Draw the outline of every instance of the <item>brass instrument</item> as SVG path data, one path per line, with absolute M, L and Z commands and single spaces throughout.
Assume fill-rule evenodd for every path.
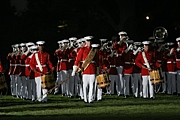
M 159 40 L 164 40 L 168 37 L 168 33 L 166 29 L 164 27 L 158 26 L 160 27 L 156 27 L 153 32 L 153 36 L 156 38 L 154 39 L 158 41 Z

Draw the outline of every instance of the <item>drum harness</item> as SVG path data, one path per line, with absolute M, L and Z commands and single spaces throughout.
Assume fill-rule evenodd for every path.
M 97 51 L 97 49 L 91 48 L 91 49 L 88 55 L 84 61 L 81 68 L 78 69 L 78 72 L 81 72 L 82 75 L 83 72 L 89 65 L 92 61 Z M 68 77 L 60 82 L 60 83 L 56 85 L 44 94 L 41 96 L 41 98 L 45 95 L 51 93 L 55 88 L 59 86 L 63 83 L 70 79 L 72 76 L 70 76 Z

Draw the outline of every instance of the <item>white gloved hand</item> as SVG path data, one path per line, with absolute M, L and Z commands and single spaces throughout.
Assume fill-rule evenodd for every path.
M 75 74 L 77 70 L 78 66 L 73 66 L 73 70 L 71 74 L 71 76 L 75 76 Z
M 139 52 L 141 51 L 141 47 L 138 47 L 137 50 L 133 51 L 134 56 L 135 55 Z

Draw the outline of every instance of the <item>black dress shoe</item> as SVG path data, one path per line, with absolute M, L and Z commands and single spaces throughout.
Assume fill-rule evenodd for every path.
M 125 95 L 125 98 L 128 98 L 129 96 L 130 95 Z
M 152 97 L 150 99 L 154 100 L 156 98 Z

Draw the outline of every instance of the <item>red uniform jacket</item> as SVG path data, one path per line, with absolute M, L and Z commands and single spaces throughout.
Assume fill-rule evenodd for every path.
M 81 63 L 80 62 L 85 60 L 89 53 L 91 49 L 91 48 L 87 46 L 85 47 L 80 48 L 80 50 L 78 52 L 76 59 L 74 63 L 75 66 L 77 66 Z M 95 56 L 94 57 L 94 58 L 87 68 L 83 71 L 83 74 L 96 74 L 96 67 L 99 67 L 99 58 L 97 52 Z
M 110 57 L 112 56 L 108 56 L 109 65 L 108 69 L 109 67 L 108 73 L 111 75 L 118 75 L 118 73 L 116 67 L 116 62 L 119 62 L 117 61 L 116 61 L 116 57 L 114 56 Z
M 15 67 L 13 71 L 13 74 L 18 74 L 19 75 L 21 71 L 19 70 L 21 70 L 20 65 L 20 57 L 21 57 L 20 53 L 15 54 L 17 55 L 13 55 L 13 58 L 15 62 Z
M 123 57 L 122 57 L 124 62 L 123 73 L 124 74 L 132 74 L 133 73 L 133 69 L 135 60 L 135 55 L 134 55 L 132 50 L 128 51 L 127 53 L 123 53 Z
M 113 47 L 116 51 L 116 60 L 119 62 L 116 62 L 116 66 L 124 66 L 124 61 L 122 59 L 122 55 L 127 47 L 125 43 L 123 42 L 122 41 L 121 45 L 116 42 Z
M 40 73 L 46 74 L 50 71 L 49 70 L 53 68 L 53 66 L 50 60 L 50 55 L 46 52 L 38 52 L 34 53 L 30 62 L 30 67 L 32 70 L 36 70 L 35 69 L 39 72 L 35 72 L 35 77 L 38 77 L 42 75 Z M 42 72 L 38 66 L 38 64 L 35 57 L 36 54 L 38 54 L 38 57 L 41 65 L 42 65 L 43 70 Z
M 175 50 L 176 63 L 176 70 L 180 70 L 180 51 L 179 50 Z
M 68 70 L 68 61 L 69 57 L 68 59 L 69 51 L 69 49 L 64 49 L 66 50 L 61 50 L 55 51 L 54 56 L 56 56 L 58 60 L 57 65 L 56 71 L 59 72 L 61 70 Z
M 31 71 L 29 64 L 30 64 L 30 60 L 32 60 L 28 57 L 32 54 L 30 53 L 26 54 L 28 55 L 23 54 L 21 57 L 21 61 L 22 60 L 26 63 L 22 66 L 25 66 L 25 76 L 30 76 L 30 69 Z
M 149 70 L 145 68 L 142 68 L 143 65 L 145 65 L 145 63 L 144 59 L 142 55 L 142 52 L 139 52 L 135 60 L 135 64 L 140 68 L 141 68 L 141 72 L 142 76 L 149 75 Z M 144 51 L 145 53 L 145 55 L 152 70 L 156 68 L 156 63 L 155 56 L 154 52 L 150 51 Z
M 75 59 L 77 55 L 77 54 L 74 48 L 72 46 L 69 50 L 69 55 L 68 59 L 69 57 L 68 64 L 68 69 L 72 69 L 71 70 L 73 69 L 73 64 L 74 66 Z
M 107 71 L 108 65 L 109 67 L 109 62 L 107 57 L 110 53 L 106 50 L 105 49 L 101 51 L 100 49 L 99 54 L 99 62 L 100 70 L 99 71 L 101 75 L 103 72 L 104 70 L 104 72 Z
M 10 65 L 9 70 L 8 72 L 8 75 L 12 75 L 15 67 L 15 61 L 11 55 L 12 54 L 7 54 L 9 55 L 5 58 L 9 61 Z

